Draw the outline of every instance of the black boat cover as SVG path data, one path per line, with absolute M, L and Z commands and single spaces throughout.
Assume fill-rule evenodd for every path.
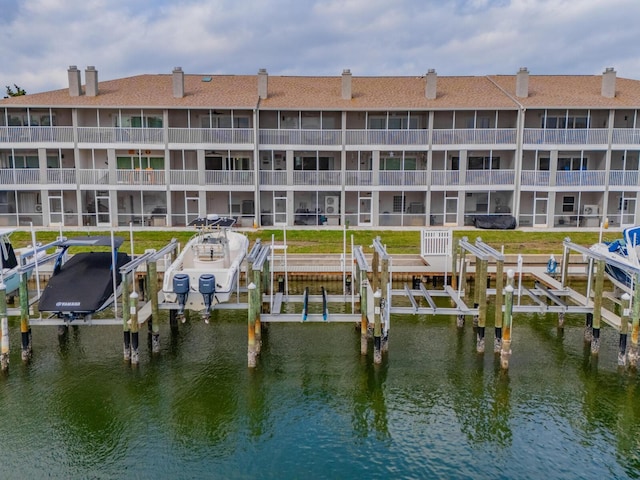
M 515 229 L 517 225 L 516 219 L 510 215 L 479 215 L 474 217 L 474 224 L 476 228 L 487 229 Z
M 83 252 L 74 255 L 51 277 L 41 295 L 38 307 L 40 312 L 71 313 L 92 313 L 98 311 L 113 293 L 112 252 Z M 118 269 L 131 261 L 130 255 L 118 251 L 116 265 L 116 286 L 120 284 L 121 278 Z

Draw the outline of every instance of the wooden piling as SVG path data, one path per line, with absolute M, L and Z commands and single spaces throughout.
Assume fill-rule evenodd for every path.
M 387 305 L 390 305 L 391 300 L 390 296 L 391 287 L 390 283 L 389 260 L 388 256 L 384 256 L 381 261 L 381 291 L 382 295 L 381 302 L 381 321 L 384 317 L 385 323 L 382 327 L 382 335 L 381 352 L 388 352 L 389 332 L 389 320 L 386 309 Z
M 0 317 L 1 339 L 0 366 L 0 370 L 5 373 L 9 367 L 9 357 L 10 349 L 8 325 L 7 304 L 6 287 L 4 283 L 0 281 Z
M 495 321 L 494 344 L 494 353 L 498 353 L 501 351 L 502 337 L 502 325 L 503 315 L 502 308 L 503 304 L 504 272 L 504 260 L 496 260 L 496 279 L 495 314 Z
M 374 248 L 372 260 L 372 281 L 371 283 L 373 292 L 377 292 L 379 288 L 379 277 L 380 257 L 378 251 Z
M 457 290 L 457 276 L 456 278 L 457 270 L 457 263 L 458 247 L 454 246 L 452 249 L 452 263 L 451 286 L 453 290 Z
M 598 260 L 596 263 L 596 276 L 594 298 L 594 311 L 592 329 L 591 353 L 595 355 L 599 354 L 600 344 L 600 329 L 602 313 L 602 299 L 604 280 L 605 260 Z
M 137 365 L 139 362 L 139 335 L 138 312 L 138 299 L 139 297 L 137 292 L 133 291 L 130 296 L 130 320 L 131 342 L 131 350 L 130 359 L 132 365 Z
M 131 358 L 131 339 L 130 316 L 130 288 L 128 275 L 124 274 L 122 278 L 121 285 L 122 310 L 123 326 L 123 359 L 128 362 Z
M 27 273 L 21 273 L 20 276 L 19 292 L 21 316 L 21 320 L 20 324 L 21 328 L 21 356 L 23 361 L 28 361 L 32 355 L 31 329 L 29 322 L 29 304 L 27 280 Z
M 629 366 L 636 368 L 637 366 L 639 356 L 638 341 L 640 330 L 640 274 L 634 274 L 634 291 L 632 307 L 632 319 L 631 342 L 627 355 Z
M 382 294 L 379 289 L 374 292 L 374 360 L 374 364 L 380 364 L 382 360 L 381 341 L 382 343 L 381 308 L 381 302 Z
M 477 353 L 483 353 L 485 350 L 485 333 L 487 310 L 487 290 L 486 286 L 487 280 L 487 274 L 488 260 L 479 260 L 479 271 L 476 272 L 476 282 L 478 290 L 479 290 L 478 295 L 479 312 L 478 317 L 477 340 Z
M 256 287 L 256 291 L 254 294 L 256 297 L 256 309 L 254 313 L 254 325 L 255 351 L 257 356 L 260 353 L 262 340 L 261 339 L 261 321 L 260 316 L 262 311 L 263 299 L 263 294 L 265 287 L 262 285 L 264 278 L 263 272 L 259 270 L 253 270 L 253 282 Z M 263 265 L 263 270 L 268 270 L 267 265 L 269 261 L 265 261 Z
M 151 304 L 151 316 L 149 320 L 151 331 L 150 330 L 151 335 L 152 353 L 160 353 L 159 311 L 158 296 L 158 286 L 157 261 L 147 262 L 147 270 L 148 278 L 147 282 L 148 294 Z
M 256 362 L 257 358 L 255 333 L 256 329 L 255 321 L 256 317 L 257 305 L 256 292 L 260 293 L 256 286 L 253 282 L 248 285 L 248 363 L 248 367 L 252 368 L 256 367 Z
M 618 366 L 625 366 L 627 362 L 626 353 L 630 311 L 629 308 L 631 296 L 626 292 L 621 296 L 622 303 L 621 326 L 619 337 Z
M 513 310 L 514 277 L 514 271 L 510 268 L 507 272 L 507 285 L 505 288 L 505 301 L 502 328 L 502 340 L 500 354 L 500 358 L 501 368 L 505 369 L 509 369 L 509 362 L 512 351 L 511 350 L 512 308 Z
M 360 299 L 361 321 L 360 327 L 361 341 L 361 355 L 367 355 L 368 345 L 368 301 L 367 297 L 368 291 L 368 280 L 365 278 L 359 282 L 360 286 Z M 366 272 L 363 274 L 366 275 Z

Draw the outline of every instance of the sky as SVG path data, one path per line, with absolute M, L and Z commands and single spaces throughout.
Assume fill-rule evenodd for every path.
M 188 74 L 256 74 L 259 68 L 266 68 L 270 75 L 338 75 L 348 67 L 354 76 L 420 76 L 433 68 L 441 75 L 515 74 L 520 67 L 527 67 L 532 74 L 601 74 L 606 67 L 614 67 L 619 77 L 640 79 L 640 0 L 78 0 L 0 0 L 0 87 L 18 85 L 29 93 L 68 88 L 67 69 L 71 65 L 96 67 L 100 81 L 142 74 L 169 73 L 178 65 Z

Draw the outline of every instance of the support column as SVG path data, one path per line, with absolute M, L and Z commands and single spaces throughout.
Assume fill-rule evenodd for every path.
M 134 290 L 129 297 L 129 308 L 131 315 L 131 365 L 136 365 L 140 362 L 138 354 L 139 337 L 138 312 L 138 295 Z
M 7 308 L 6 287 L 4 283 L 0 281 L 0 317 L 1 339 L 0 368 L 1 372 L 6 372 L 9 367 L 9 357 L 10 349 L 8 325 Z
M 505 289 L 505 304 L 503 320 L 502 341 L 500 357 L 501 368 L 508 369 L 511 352 L 511 336 L 512 318 L 514 283 L 514 271 L 510 268 L 507 272 L 507 285 Z
M 256 286 L 256 290 L 255 294 L 256 298 L 256 310 L 254 314 L 254 323 L 255 331 L 254 335 L 255 339 L 255 351 L 257 356 L 261 350 L 261 321 L 260 317 L 262 310 L 263 288 L 263 272 L 259 270 L 253 270 L 253 282 Z M 268 261 L 264 261 L 263 268 L 267 265 Z
M 151 308 L 152 314 L 150 319 L 151 327 L 151 333 L 152 353 L 160 353 L 159 315 L 158 294 L 158 286 L 157 265 L 157 261 L 147 262 L 147 267 L 148 283 L 147 281 L 148 294 L 151 304 Z
M 380 364 L 382 360 L 381 345 L 381 337 L 382 333 L 381 322 L 381 299 L 382 295 L 380 290 L 376 290 L 374 294 L 374 364 Z
M 23 272 L 20 276 L 19 292 L 21 315 L 21 356 L 23 361 L 29 361 L 32 355 L 31 329 L 29 322 L 29 304 L 27 282 L 27 274 Z
M 256 362 L 257 358 L 255 332 L 256 328 L 255 321 L 257 308 L 256 299 L 256 293 L 258 290 L 255 284 L 252 282 L 248 287 L 248 300 L 249 298 L 248 312 L 248 367 L 252 368 L 256 367 Z
M 121 282 L 122 294 L 121 292 L 122 300 L 123 330 L 123 359 L 128 362 L 131 358 L 131 339 L 130 316 L 130 307 L 129 309 L 130 301 L 129 297 L 130 295 L 130 288 L 128 276 L 124 274 Z
M 600 344 L 600 330 L 602 311 L 602 299 L 604 280 L 605 260 L 598 260 L 596 263 L 597 268 L 595 284 L 594 301 L 594 311 L 592 329 L 591 353 L 595 355 L 599 354 Z
M 494 345 L 494 353 L 498 353 L 501 351 L 502 339 L 502 326 L 503 314 L 502 310 L 503 302 L 503 288 L 504 280 L 503 276 L 504 266 L 504 262 L 500 260 L 497 260 L 496 265 L 496 285 L 495 308 L 495 322 Z
M 631 296 L 626 292 L 621 296 L 622 303 L 621 326 L 619 337 L 618 366 L 626 366 L 627 360 L 626 356 L 627 338 L 630 312 L 629 308 Z
M 381 291 L 383 295 L 381 299 L 381 321 L 384 317 L 385 324 L 383 325 L 382 336 L 382 343 L 381 348 L 382 352 L 388 352 L 388 348 L 390 320 L 387 314 L 387 310 L 388 302 L 390 302 L 390 283 L 389 260 L 388 256 L 384 256 L 381 261 Z

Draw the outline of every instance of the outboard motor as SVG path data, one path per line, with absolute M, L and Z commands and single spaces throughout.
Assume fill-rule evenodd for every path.
M 189 276 L 183 273 L 177 273 L 173 278 L 173 289 L 177 296 L 177 302 L 179 306 L 178 314 L 182 316 L 184 313 L 186 303 L 189 292 L 190 287 Z
M 199 278 L 199 292 L 202 294 L 205 307 L 205 311 L 202 316 L 207 324 L 209 321 L 209 315 L 211 310 L 212 302 L 216 289 L 215 276 L 212 274 L 202 274 Z

